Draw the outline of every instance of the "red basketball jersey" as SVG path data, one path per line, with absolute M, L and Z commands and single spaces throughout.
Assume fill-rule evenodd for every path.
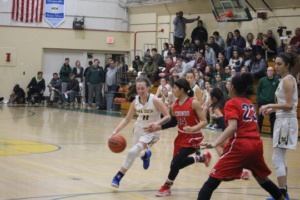
M 175 101 L 173 109 L 176 119 L 177 117 L 178 128 L 178 132 L 181 133 L 185 133 L 185 131 L 183 131 L 183 127 L 186 126 L 194 126 L 200 122 L 199 118 L 197 114 L 192 108 L 192 101 L 195 100 L 191 97 L 190 97 L 181 105 L 178 104 L 178 99 Z M 194 133 L 201 133 L 201 130 L 197 131 Z
M 252 102 L 248 99 L 243 97 L 237 97 L 230 99 L 225 105 L 225 122 L 227 127 L 228 125 L 228 120 L 233 119 L 237 119 L 238 121 L 238 126 L 236 132 L 228 139 L 231 141 L 236 138 L 252 138 L 259 139 L 260 137 L 258 130 L 257 119 L 255 107 Z

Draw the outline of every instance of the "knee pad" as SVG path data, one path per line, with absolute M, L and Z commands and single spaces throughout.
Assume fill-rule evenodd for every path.
M 131 167 L 133 163 L 136 158 L 137 157 L 138 157 L 143 150 L 144 148 L 142 144 L 140 143 L 137 144 L 130 149 L 127 156 L 125 161 L 123 162 L 122 167 L 127 170 Z
M 286 150 L 285 149 L 275 148 L 273 153 L 272 160 L 274 166 L 276 171 L 276 175 L 277 177 L 286 176 L 286 169 L 285 154 Z

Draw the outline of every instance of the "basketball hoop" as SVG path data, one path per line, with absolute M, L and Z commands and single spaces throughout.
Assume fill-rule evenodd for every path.
M 217 16 L 216 19 L 218 22 L 227 22 L 227 19 L 230 18 L 234 17 L 234 15 L 232 11 L 228 11 L 224 13 Z

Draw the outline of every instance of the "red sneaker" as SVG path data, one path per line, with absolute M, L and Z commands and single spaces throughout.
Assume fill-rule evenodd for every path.
M 204 159 L 205 157 L 204 163 L 206 167 L 208 167 L 211 159 L 211 155 L 209 151 L 205 153 L 203 153 Z
M 171 195 L 171 191 L 170 188 L 164 185 L 165 186 L 162 186 L 160 190 L 159 190 L 154 194 L 158 197 L 162 197 L 169 196 Z
M 247 171 L 243 171 L 245 172 L 242 172 L 241 177 L 241 179 L 246 180 L 250 179 L 249 178 L 249 173 Z

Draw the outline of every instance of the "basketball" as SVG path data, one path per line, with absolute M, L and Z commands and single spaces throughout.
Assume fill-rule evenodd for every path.
M 109 138 L 108 142 L 108 146 L 111 151 L 115 153 L 118 153 L 123 152 L 126 147 L 126 140 L 122 135 L 116 134 L 114 135 L 113 135 Z

